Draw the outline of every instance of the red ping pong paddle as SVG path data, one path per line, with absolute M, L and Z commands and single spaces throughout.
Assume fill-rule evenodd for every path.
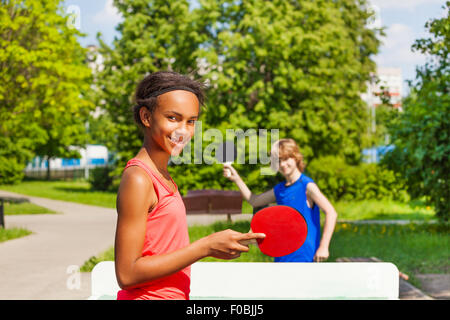
M 257 243 L 262 253 L 274 257 L 279 257 L 287 255 L 299 249 L 305 241 L 307 234 L 307 225 L 305 220 L 301 213 L 292 207 L 280 205 L 263 208 L 253 216 L 251 223 L 251 231 L 255 233 L 263 233 L 267 236 L 263 239 L 243 241 L 239 242 L 245 245 Z

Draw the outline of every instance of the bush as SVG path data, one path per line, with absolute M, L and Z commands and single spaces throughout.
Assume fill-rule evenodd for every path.
M 97 167 L 93 169 L 90 171 L 89 180 L 90 185 L 93 190 L 102 191 L 108 191 L 111 189 L 113 181 L 112 175 L 112 171 L 111 167 L 107 166 L 103 167 Z
M 384 199 L 395 200 L 407 200 L 408 196 L 404 188 L 403 182 L 399 178 L 394 172 L 376 164 L 361 164 L 357 166 L 352 166 L 347 164 L 344 159 L 331 156 L 327 156 L 311 161 L 306 170 L 306 174 L 314 180 L 327 198 L 334 201 L 342 200 L 346 201 L 353 200 Z
M 14 158 L 0 157 L 0 184 L 14 184 L 18 183 L 23 180 L 24 175 L 23 171 L 24 169 L 24 165 L 20 163 Z

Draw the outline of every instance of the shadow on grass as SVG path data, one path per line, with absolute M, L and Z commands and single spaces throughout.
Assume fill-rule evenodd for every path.
M 393 212 L 395 213 L 380 213 L 375 215 L 373 219 L 376 220 L 408 220 L 413 221 L 417 220 L 422 221 L 430 221 L 437 220 L 435 216 L 433 215 L 426 216 L 421 212 L 414 212 L 406 214 L 404 213 L 397 213 Z
M 63 192 L 76 193 L 82 193 L 86 194 L 95 192 L 96 193 L 115 194 L 116 194 L 116 192 L 106 191 L 102 191 L 93 189 L 89 187 L 85 187 L 79 186 L 81 187 L 71 186 L 55 186 L 54 189 L 55 190 Z
M 85 193 L 90 193 L 94 191 L 89 188 L 83 187 L 65 186 L 57 186 L 53 188 L 59 191 L 66 192 Z

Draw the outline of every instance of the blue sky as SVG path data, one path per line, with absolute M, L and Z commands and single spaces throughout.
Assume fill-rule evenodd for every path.
M 445 0 L 369 0 L 379 14 L 377 24 L 385 27 L 386 36 L 383 40 L 380 52 L 374 59 L 379 67 L 391 67 L 402 68 L 403 80 L 413 79 L 415 75 L 415 69 L 417 65 L 424 65 L 425 57 L 421 54 L 412 52 L 411 47 L 415 39 L 428 36 L 424 26 L 426 21 L 432 18 L 441 17 L 445 14 L 443 7 Z M 122 20 L 116 9 L 112 6 L 113 0 L 65 0 L 63 5 L 67 8 L 78 8 L 80 15 L 79 25 L 81 32 L 86 33 L 86 37 L 78 39 L 83 46 L 91 44 L 97 44 L 96 33 L 101 31 L 103 40 L 109 44 L 113 41 L 114 37 L 120 37 L 119 33 L 115 30 L 115 26 Z M 405 95 L 407 86 L 405 81 L 404 90 Z

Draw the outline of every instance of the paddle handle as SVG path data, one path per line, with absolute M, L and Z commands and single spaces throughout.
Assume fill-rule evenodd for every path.
M 240 244 L 245 245 L 247 246 L 251 244 L 254 245 L 258 245 L 258 243 L 256 239 L 250 239 L 248 240 L 243 240 L 239 241 Z
M 227 168 L 225 168 L 225 177 L 230 177 L 231 175 L 231 170 Z M 226 162 L 226 164 L 230 164 L 233 162 Z

